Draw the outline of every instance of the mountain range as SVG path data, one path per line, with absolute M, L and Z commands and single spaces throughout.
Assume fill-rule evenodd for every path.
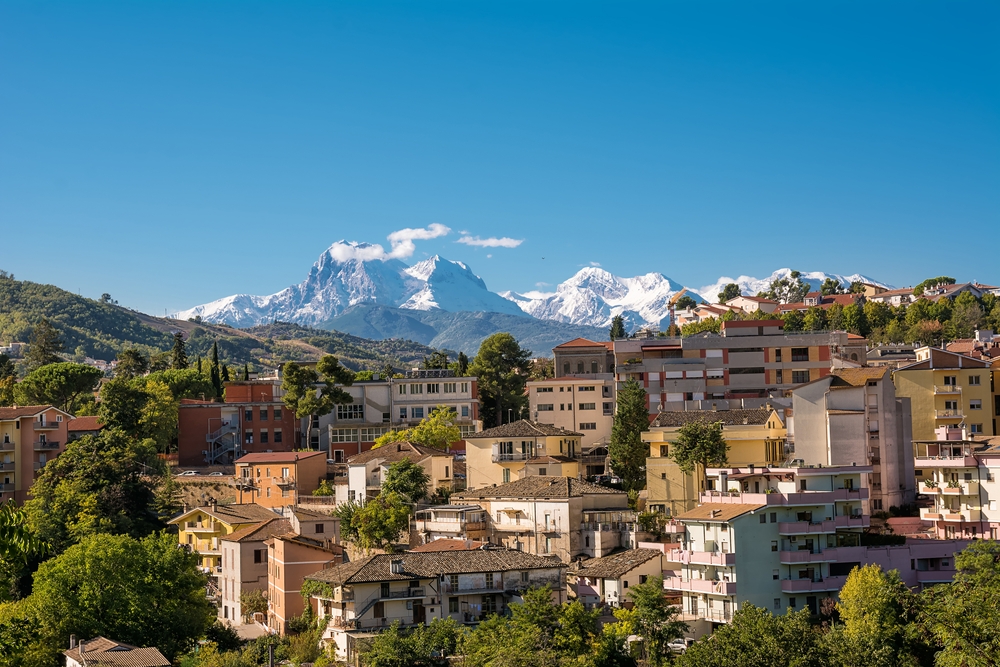
M 599 267 L 585 267 L 550 292 L 492 292 L 467 264 L 434 256 L 410 266 L 398 259 L 363 259 L 371 244 L 338 241 L 320 256 L 304 281 L 269 296 L 237 294 L 176 313 L 171 317 L 248 327 L 279 321 L 336 330 L 372 338 L 405 337 L 426 344 L 473 352 L 491 327 L 501 325 L 535 333 L 532 348 L 538 354 L 548 354 L 548 345 L 580 335 L 598 335 L 588 329 L 606 330 L 615 315 L 622 315 L 631 330 L 645 324 L 662 326 L 669 315 L 669 301 L 683 286 L 660 272 L 631 277 L 618 277 Z M 712 285 L 687 290 L 694 299 L 715 302 L 724 284 L 736 283 L 744 294 L 754 295 L 766 289 L 773 280 L 789 276 L 791 269 L 783 268 L 762 279 L 746 276 L 736 278 L 722 277 Z M 861 274 L 845 275 L 803 271 L 802 279 L 816 289 L 829 277 L 846 286 L 856 280 L 882 284 Z M 349 259 L 337 259 L 336 249 L 352 248 Z M 572 332 L 558 325 L 577 327 Z

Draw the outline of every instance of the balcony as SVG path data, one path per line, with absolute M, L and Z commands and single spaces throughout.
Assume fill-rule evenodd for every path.
M 32 423 L 34 430 L 47 430 L 56 429 L 60 427 L 64 422 L 52 421 L 37 421 Z
M 964 419 L 964 413 L 960 410 L 935 410 L 935 418 L 939 420 L 960 420 Z
M 946 522 L 977 522 L 981 520 L 981 510 L 977 509 L 964 509 L 966 510 L 954 511 L 943 511 L 943 520 Z
M 273 477 L 273 483 L 278 486 L 284 488 L 295 488 L 295 479 L 288 477 Z
M 499 463 L 525 461 L 534 456 L 533 454 L 522 452 L 501 453 L 494 450 L 492 457 L 492 463 Z
M 185 531 L 195 533 L 214 533 L 218 531 L 221 524 L 218 524 L 214 522 L 186 522 L 184 529 Z
M 956 385 L 934 385 L 933 390 L 935 394 L 960 394 L 962 390 L 960 386 Z
M 836 516 L 831 520 L 816 522 L 801 521 L 795 522 L 779 522 L 779 534 L 786 535 L 806 535 L 835 533 L 838 528 L 862 528 L 870 526 L 870 517 L 866 515 L 846 516 Z
M 471 585 L 452 587 L 448 581 L 441 584 L 441 594 L 459 595 L 476 594 L 486 594 L 505 591 L 504 582 L 498 580 L 494 580 L 493 585 L 489 586 L 484 581 L 484 585 L 479 587 Z M 513 590 L 513 585 L 507 588 Z
M 666 552 L 668 560 L 674 562 L 679 562 L 685 564 L 695 564 L 722 567 L 730 567 L 735 565 L 736 561 L 735 553 L 708 552 L 702 551 L 694 551 L 679 549 L 671 549 Z
M 927 486 L 921 483 L 918 488 L 918 493 L 929 495 L 937 495 L 942 493 L 941 487 L 936 485 L 934 486 Z
M 14 443 L 9 441 L 4 442 L 0 443 L 0 451 L 14 451 L 16 447 Z
M 921 520 L 934 521 L 938 521 L 943 520 L 943 514 L 936 508 L 932 507 L 930 508 L 920 508 L 920 516 Z
M 866 547 L 840 547 L 811 551 L 807 549 L 780 551 L 780 563 L 786 565 L 794 565 L 815 563 L 864 561 L 866 554 Z
M 15 491 L 15 485 L 12 483 L 0 483 L 0 493 L 12 492 Z
M 5 472 L 10 471 L 14 471 L 16 466 L 15 462 L 4 462 L 0 464 L 0 471 Z
M 954 486 L 956 487 L 946 486 L 940 487 L 940 493 L 945 496 L 974 496 L 978 497 L 980 492 L 979 483 L 975 481 L 967 481 Z
M 733 504 L 747 504 L 777 506 L 812 505 L 820 505 L 838 502 L 868 500 L 870 491 L 866 488 L 860 489 L 838 489 L 831 491 L 808 491 L 792 493 L 749 493 L 745 492 L 736 494 L 713 491 L 700 494 L 700 503 Z
M 955 571 L 953 570 L 927 570 L 915 572 L 918 583 L 927 584 L 948 583 L 952 581 Z
M 815 579 L 785 579 L 781 581 L 781 588 L 782 592 L 792 594 L 810 592 L 827 592 L 840 590 L 843 586 L 846 580 L 846 576 L 832 576 L 830 577 Z
M 33 470 L 37 472 L 43 469 L 47 462 L 34 462 L 33 465 Z
M 677 591 L 686 591 L 729 596 L 736 595 L 736 582 L 731 582 L 702 579 L 694 579 L 684 580 L 680 577 L 664 577 L 663 582 L 664 590 Z
M 56 441 L 38 441 L 34 442 L 33 446 L 35 451 L 51 451 L 58 450 L 60 443 Z
M 969 455 L 953 455 L 947 454 L 936 456 L 915 456 L 915 466 L 923 468 L 974 468 L 978 466 L 977 460 L 969 451 Z

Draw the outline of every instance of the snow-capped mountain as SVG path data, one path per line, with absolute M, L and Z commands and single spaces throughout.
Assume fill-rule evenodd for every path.
M 742 294 L 752 296 L 768 289 L 773 281 L 782 278 L 786 278 L 791 274 L 792 270 L 788 268 L 782 268 L 772 273 L 769 277 L 761 279 L 743 275 L 736 279 L 724 276 L 719 278 L 715 283 L 696 290 L 706 301 L 714 303 L 718 300 L 718 296 L 726 284 L 734 283 L 740 286 Z M 848 288 L 852 282 L 861 281 L 888 288 L 891 287 L 860 274 L 844 275 L 819 272 L 801 272 L 800 278 L 814 289 L 818 290 L 825 280 L 831 278 L 837 280 L 844 288 Z
M 356 304 L 374 304 L 418 310 L 475 311 L 524 314 L 515 304 L 488 290 L 481 278 L 472 272 L 466 264 L 434 256 L 411 267 L 397 259 L 361 259 L 371 244 L 339 241 L 324 252 L 313 266 L 305 281 L 268 296 L 240 294 L 230 296 L 174 314 L 174 318 L 185 319 L 199 316 L 206 321 L 244 327 L 278 320 L 318 326 Z M 345 246 L 351 249 L 351 257 L 343 260 L 335 258 L 335 249 L 341 257 Z

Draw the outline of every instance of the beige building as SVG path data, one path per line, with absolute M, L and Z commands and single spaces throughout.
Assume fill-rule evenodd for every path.
M 632 601 L 627 596 L 629 587 L 645 583 L 651 577 L 662 576 L 666 563 L 665 553 L 657 549 L 637 548 L 623 551 L 607 556 L 574 562 L 568 570 L 568 590 L 589 609 L 600 606 L 621 607 Z
M 478 505 L 449 505 L 436 505 L 415 511 L 411 535 L 411 545 L 426 544 L 440 539 L 481 540 L 489 536 L 489 522 L 487 513 Z
M 184 512 L 167 523 L 177 526 L 179 543 L 190 551 L 197 552 L 201 557 L 201 568 L 213 578 L 222 572 L 222 560 L 221 543 L 225 538 L 241 529 L 258 525 L 277 516 L 272 510 L 254 503 L 245 504 L 215 505 L 193 508 Z
M 756 313 L 758 310 L 769 314 L 776 312 L 779 308 L 780 304 L 776 301 L 759 297 L 751 296 L 741 296 L 728 300 L 724 305 L 738 309 L 744 313 L 749 314 Z
M 244 615 L 241 603 L 241 593 L 257 590 L 268 592 L 268 549 L 266 541 L 276 535 L 288 533 L 292 527 L 287 519 L 276 516 L 238 530 L 220 539 L 221 565 L 217 586 L 209 588 L 216 597 L 219 608 L 218 616 L 221 621 L 236 625 L 243 624 Z
M 573 478 L 535 475 L 494 487 L 486 487 L 453 495 L 453 501 L 463 504 L 477 504 L 486 511 L 490 522 L 490 540 L 493 544 L 533 554 L 558 557 L 567 563 L 579 556 L 599 557 L 621 548 L 629 548 L 635 544 L 635 512 L 629 509 L 626 493 Z
M 589 452 L 596 447 L 606 447 L 610 438 L 614 412 L 615 390 L 614 375 L 602 374 L 594 378 L 583 378 L 571 376 L 528 382 L 529 410 L 534 421 L 553 425 L 568 431 L 581 433 L 581 444 L 584 452 Z
M 349 458 L 347 462 L 347 501 L 361 502 L 378 495 L 383 481 L 391 465 L 400 461 L 407 460 L 421 467 L 429 478 L 428 493 L 433 494 L 435 490 L 452 491 L 454 487 L 454 457 L 449 452 L 409 442 L 396 442 L 363 452 Z
M 466 456 L 467 487 L 472 489 L 505 483 L 531 475 L 567 476 L 574 477 L 584 474 L 581 464 L 582 448 L 581 433 L 566 430 L 552 425 L 526 420 L 519 420 L 477 433 L 467 437 Z

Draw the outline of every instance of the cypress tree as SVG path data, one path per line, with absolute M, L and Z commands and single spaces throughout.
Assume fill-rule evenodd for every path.
M 197 357 L 197 363 L 196 367 L 199 374 L 203 373 L 202 372 L 202 358 L 199 354 Z
M 223 382 L 228 382 L 231 380 L 229 370 L 227 365 L 223 364 L 221 366 L 221 378 Z
M 221 398 L 223 394 L 222 379 L 219 361 L 217 341 L 214 340 L 212 350 L 210 368 L 210 378 L 216 393 L 216 398 Z
M 245 363 L 244 366 L 243 377 L 243 381 L 249 381 L 249 368 L 248 363 Z
M 172 351 L 172 359 L 171 368 L 178 370 L 187 369 L 189 364 L 186 353 L 185 344 L 182 333 L 178 332 L 174 334 L 174 343 Z

